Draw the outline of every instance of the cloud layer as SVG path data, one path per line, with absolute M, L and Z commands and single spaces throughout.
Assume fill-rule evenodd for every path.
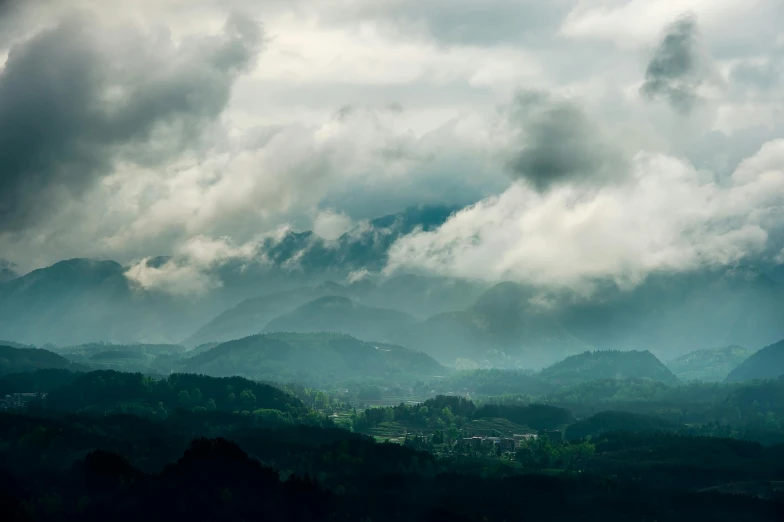
M 136 281 L 177 293 L 207 291 L 216 281 L 201 278 L 224 258 L 246 255 L 245 249 L 280 229 L 313 230 L 332 238 L 353 224 L 420 204 L 472 205 L 436 232 L 411 236 L 398 244 L 392 268 L 416 269 L 488 279 L 511 278 L 549 285 L 580 285 L 599 277 L 629 284 L 653 270 L 685 270 L 702 264 L 779 255 L 776 188 L 776 168 L 751 167 L 777 157 L 784 128 L 782 20 L 784 5 L 778 0 L 707 2 L 700 0 L 523 1 L 501 0 L 447 2 L 311 0 L 253 2 L 244 0 L 106 2 L 75 0 L 71 2 L 12 2 L 0 15 L 0 254 L 24 271 L 70 257 L 113 258 L 133 268 Z M 171 262 L 149 265 L 147 258 L 173 255 Z
M 568 288 L 587 293 L 595 283 L 612 281 L 622 287 L 634 286 L 652 272 L 663 271 L 679 272 L 703 267 L 735 263 L 750 257 L 777 252 L 784 226 L 784 139 L 765 144 L 757 154 L 743 162 L 734 173 L 729 184 L 720 186 L 710 173 L 697 171 L 683 160 L 658 154 L 641 153 L 633 159 L 629 180 L 587 192 L 570 185 L 542 195 L 521 184 L 516 184 L 499 196 L 484 200 L 460 212 L 437 230 L 412 234 L 399 240 L 391 249 L 389 269 L 418 269 L 437 274 L 493 281 L 506 279 L 555 288 Z
M 13 45 L 0 75 L 0 229 L 17 231 L 46 218 L 62 198 L 82 196 L 95 180 L 110 175 L 119 160 L 154 166 L 181 152 L 201 136 L 203 130 L 222 113 L 228 101 L 231 86 L 237 74 L 252 64 L 261 43 L 261 30 L 255 22 L 237 15 L 230 17 L 222 32 L 216 35 L 195 37 L 176 46 L 165 37 L 140 34 L 131 27 L 102 27 L 101 21 L 90 17 L 73 15 L 51 29 L 44 29 L 29 39 Z

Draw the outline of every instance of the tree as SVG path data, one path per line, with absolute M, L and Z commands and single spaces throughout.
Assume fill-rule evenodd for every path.
M 181 390 L 178 395 L 178 401 L 181 406 L 186 407 L 190 406 L 191 400 L 190 394 L 189 394 L 187 390 Z
M 564 447 L 565 456 L 565 460 L 567 464 L 567 469 L 571 470 L 576 466 L 581 464 L 595 453 L 595 446 L 586 440 L 577 444 L 571 444 Z
M 383 422 L 393 422 L 395 418 L 394 416 L 394 412 L 392 408 L 384 408 Z
M 441 417 L 447 425 L 451 425 L 453 421 L 454 417 L 451 407 L 447 406 L 447 407 L 443 408 L 441 412 Z
M 320 391 L 315 394 L 314 404 L 317 409 L 322 409 L 326 408 L 329 403 L 329 397 L 322 391 Z
M 240 403 L 245 407 L 249 409 L 256 405 L 256 397 L 252 390 L 246 389 L 240 393 Z

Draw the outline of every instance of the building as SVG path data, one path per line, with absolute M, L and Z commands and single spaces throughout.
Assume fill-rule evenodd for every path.
M 504 452 L 514 452 L 517 447 L 517 441 L 513 438 L 504 438 L 499 441 L 500 448 Z
M 559 430 L 544 430 L 541 432 L 541 436 L 545 437 L 551 442 L 563 442 L 563 431 Z
M 486 447 L 492 447 L 497 444 L 499 444 L 501 439 L 498 437 L 486 437 L 481 440 L 481 446 Z
M 475 436 L 476 437 L 466 437 L 458 440 L 457 445 L 461 447 L 469 447 L 473 449 L 479 448 L 482 444 L 483 438 Z
M 0 400 L 0 411 L 24 409 L 35 399 L 40 399 L 42 400 L 46 398 L 46 393 L 14 393 L 6 396 Z

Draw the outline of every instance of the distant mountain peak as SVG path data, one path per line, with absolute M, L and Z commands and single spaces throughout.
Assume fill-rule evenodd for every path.
M 98 268 L 116 268 L 120 270 L 123 269 L 121 265 L 115 261 L 111 260 L 99 260 L 87 258 L 72 258 L 56 262 L 48 268 L 61 269 L 65 269 L 88 270 Z
M 784 340 L 765 347 L 750 356 L 737 367 L 731 371 L 727 377 L 725 382 L 739 382 L 757 379 L 773 379 L 784 375 Z

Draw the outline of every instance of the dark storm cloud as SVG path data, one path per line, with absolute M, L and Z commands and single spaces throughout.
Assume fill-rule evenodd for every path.
M 625 161 L 622 153 L 604 141 L 600 133 L 579 107 L 567 101 L 554 100 L 544 93 L 534 92 L 524 92 L 517 96 L 512 118 L 513 122 L 520 126 L 522 146 L 514 152 L 507 166 L 514 178 L 528 180 L 538 191 L 544 191 L 554 185 L 562 183 L 602 183 L 619 176 L 625 171 Z
M 688 114 L 699 100 L 697 89 L 705 78 L 705 69 L 699 50 L 699 37 L 696 18 L 690 15 L 682 17 L 668 27 L 664 37 L 658 46 L 646 69 L 645 81 L 641 88 L 641 93 L 650 99 L 663 99 L 676 111 Z
M 109 173 L 115 159 L 148 164 L 160 161 L 195 137 L 204 123 L 219 116 L 228 102 L 231 86 L 237 74 L 251 63 L 262 40 L 259 24 L 239 16 L 231 16 L 221 35 L 188 39 L 176 47 L 168 38 L 151 38 L 128 28 L 111 34 L 102 34 L 106 29 L 92 19 L 74 17 L 11 47 L 5 67 L 0 72 L 0 232 L 20 231 L 49 215 L 65 198 L 78 197 L 97 179 Z

